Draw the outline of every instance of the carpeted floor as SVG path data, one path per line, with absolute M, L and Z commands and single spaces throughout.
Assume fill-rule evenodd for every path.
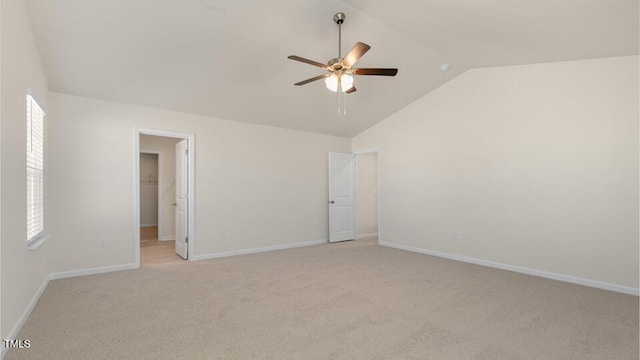
M 169 263 L 128 271 L 52 281 L 18 337 L 31 340 L 31 348 L 10 350 L 5 360 L 28 359 L 297 359 L 477 359 L 500 360 L 536 359 L 625 360 L 638 359 L 638 297 L 599 290 L 377 246 L 374 242 L 363 240 L 205 261 Z

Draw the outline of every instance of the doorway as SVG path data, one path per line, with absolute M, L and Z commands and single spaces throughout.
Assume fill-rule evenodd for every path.
M 159 201 L 161 197 L 158 190 L 163 188 L 159 186 L 159 163 L 160 151 L 141 150 L 139 162 L 140 184 L 140 241 L 141 247 L 145 244 L 151 244 L 159 242 L 159 222 L 162 217 L 159 213 L 160 211 Z M 142 144 L 145 141 L 141 140 Z
M 356 224 L 357 234 L 356 239 L 361 240 L 365 240 L 377 243 L 379 235 L 379 150 L 371 150 L 373 151 L 356 152 L 356 190 L 357 226 Z
M 175 200 L 175 175 L 176 177 L 174 150 L 177 142 L 182 139 L 149 135 L 140 135 L 139 183 L 140 195 L 140 257 L 142 266 L 180 261 L 173 250 L 175 246 L 175 210 L 172 205 Z
M 336 153 L 330 152 L 328 158 L 329 192 L 328 206 L 329 214 L 329 242 L 337 242 L 358 239 L 366 240 L 376 243 L 380 242 L 380 206 L 379 202 L 380 182 L 380 151 L 376 149 L 351 153 Z
M 194 220 L 195 210 L 193 198 L 194 178 L 194 165 L 193 158 L 194 138 L 192 134 L 150 129 L 135 129 L 135 219 L 134 254 L 137 267 L 182 261 L 189 258 L 193 252 L 194 234 Z M 176 187 L 177 183 L 180 187 L 180 192 Z

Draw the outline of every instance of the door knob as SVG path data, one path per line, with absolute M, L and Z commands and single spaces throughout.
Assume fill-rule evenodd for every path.
M 332 204 L 336 203 L 332 200 L 328 203 Z
M 175 207 L 176 205 L 177 207 L 177 203 L 172 203 L 171 205 Z

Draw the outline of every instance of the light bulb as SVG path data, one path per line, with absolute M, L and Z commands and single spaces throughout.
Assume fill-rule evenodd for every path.
M 341 89 L 344 93 L 345 92 L 353 87 L 354 80 L 353 76 L 352 76 L 348 74 L 342 74 L 340 78 Z
M 334 92 L 337 92 L 338 88 L 338 79 L 337 75 L 333 74 L 332 75 L 326 78 L 325 81 L 326 88 Z

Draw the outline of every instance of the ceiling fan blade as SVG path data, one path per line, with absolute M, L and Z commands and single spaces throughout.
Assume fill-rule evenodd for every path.
M 353 93 L 353 92 L 357 91 L 356 87 L 354 86 L 351 87 L 351 88 L 344 92 L 347 94 Z
M 294 85 L 299 86 L 304 85 L 308 83 L 322 79 L 330 76 L 332 74 L 328 73 L 326 74 L 320 75 L 315 77 L 304 80 L 294 84 Z
M 370 49 L 370 46 L 366 44 L 361 42 L 357 42 L 345 57 L 343 61 L 343 65 L 347 67 L 353 66 L 360 58 L 362 56 Z
M 395 68 L 359 68 L 357 69 L 353 69 L 353 74 L 358 75 L 368 75 L 389 76 L 395 76 L 399 70 Z
M 319 62 L 308 59 L 293 55 L 291 55 L 287 57 L 289 58 L 289 59 L 305 63 L 319 67 L 325 69 L 327 68 L 327 65 Z

